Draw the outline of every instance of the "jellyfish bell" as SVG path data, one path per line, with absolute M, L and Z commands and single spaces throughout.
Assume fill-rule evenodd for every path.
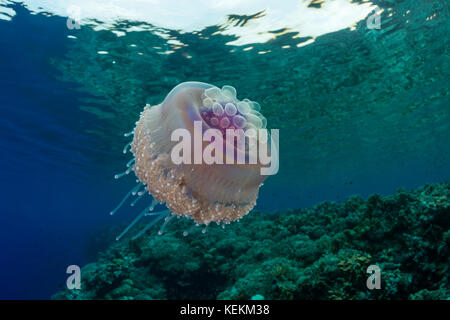
M 267 122 L 260 112 L 259 104 L 249 100 L 239 101 L 236 96 L 236 90 L 230 86 L 219 88 L 209 84 L 198 82 L 186 82 L 178 85 L 170 92 L 161 104 L 151 107 L 147 105 L 142 112 L 133 132 L 134 137 L 130 145 L 134 158 L 127 164 L 128 168 L 122 175 L 134 171 L 139 183 L 122 201 L 120 205 L 130 196 L 139 192 L 142 187 L 154 198 L 150 207 L 138 216 L 119 238 L 144 216 L 159 213 L 150 213 L 154 208 L 156 203 L 165 203 L 167 210 L 160 214 L 166 216 L 163 226 L 175 215 L 192 218 L 196 223 L 207 225 L 211 222 L 226 223 L 237 220 L 248 213 L 256 204 L 259 188 L 267 176 L 261 174 L 262 163 L 255 161 L 256 142 L 268 144 L 267 140 L 258 142 L 258 135 L 246 134 L 254 129 L 264 128 Z M 183 159 L 191 160 L 180 163 L 173 160 L 173 152 L 179 141 L 173 138 L 173 133 L 180 128 L 189 134 L 195 140 L 182 153 Z M 210 163 L 206 163 L 201 156 L 213 149 L 212 154 L 217 161 Z M 212 129 L 214 138 L 204 140 L 203 130 Z M 236 132 L 237 128 L 239 133 L 231 139 L 227 139 L 227 133 Z

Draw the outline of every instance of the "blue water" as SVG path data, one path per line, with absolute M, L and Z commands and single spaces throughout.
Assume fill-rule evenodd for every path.
M 110 138 L 118 146 L 113 150 L 106 146 L 102 137 L 91 132 L 100 131 L 109 123 L 80 108 L 88 100 L 97 98 L 81 89 L 84 84 L 61 80 L 61 71 L 51 62 L 58 59 L 65 60 L 71 40 L 66 37 L 74 33 L 66 28 L 66 18 L 31 14 L 23 6 L 15 5 L 16 16 L 10 21 L 0 20 L 0 154 L 0 185 L 2 208 L 0 214 L 0 299 L 46 299 L 65 285 L 65 270 L 68 265 L 76 264 L 81 266 L 93 260 L 103 244 L 96 243 L 96 235 L 130 220 L 136 212 L 127 207 L 118 216 L 110 217 L 109 212 L 134 183 L 131 177 L 119 183 L 113 179 L 113 174 L 121 170 L 128 158 L 117 152 L 126 141 L 120 132 Z M 449 131 L 438 130 L 432 135 L 436 138 L 427 144 L 417 140 L 410 143 L 423 146 L 408 153 L 390 148 L 381 162 L 371 157 L 371 152 L 357 143 L 359 152 L 355 155 L 351 149 L 347 150 L 348 158 L 327 158 L 312 170 L 311 162 L 307 168 L 298 160 L 296 175 L 292 176 L 292 167 L 281 165 L 279 174 L 269 179 L 260 193 L 259 208 L 270 210 L 312 205 L 325 200 L 341 201 L 353 194 L 368 195 L 375 192 L 390 194 L 400 187 L 413 188 L 425 183 L 445 181 L 450 178 L 450 150 L 447 143 Z M 429 107 L 435 111 L 449 106 L 447 99 Z M 138 114 L 133 112 L 129 119 L 137 118 Z M 291 150 L 284 151 L 287 156 Z
M 86 262 L 86 237 L 95 230 L 112 222 L 105 209 L 111 206 L 111 198 L 122 193 L 114 188 L 111 195 L 104 191 L 107 181 L 95 178 L 96 173 L 104 177 L 111 173 L 97 171 L 102 168 L 80 153 L 95 147 L 95 142 L 79 131 L 81 120 L 89 124 L 91 120 L 80 112 L 76 104 L 81 94 L 74 94 L 71 84 L 57 82 L 54 78 L 55 71 L 49 65 L 49 53 L 63 56 L 67 39 L 64 19 L 50 19 L 40 16 L 33 16 L 18 6 L 16 18 L 10 22 L 0 21 L 0 37 L 1 41 L 0 60 L 0 92 L 1 96 L 0 125 L 2 136 L 0 144 L 2 207 L 0 218 L 0 267 L 0 298 L 36 298 L 40 299 L 49 298 L 64 280 L 66 267 L 72 263 L 82 264 Z

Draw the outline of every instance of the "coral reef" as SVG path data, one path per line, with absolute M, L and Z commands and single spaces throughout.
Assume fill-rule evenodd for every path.
M 206 233 L 202 233 L 200 228 L 195 228 L 186 238 L 181 234 L 193 223 L 182 218 L 168 227 L 165 234 L 158 236 L 156 227 L 137 240 L 125 239 L 114 244 L 100 256 L 97 262 L 86 265 L 82 270 L 82 290 L 63 291 L 54 295 L 53 299 L 450 299 L 450 291 L 448 271 L 450 264 L 450 182 L 427 186 L 412 191 L 400 190 L 393 196 L 373 195 L 366 200 L 355 195 L 342 203 L 325 202 L 309 209 L 298 209 L 272 213 L 253 212 L 241 220 L 226 227 L 211 226 Z M 381 270 L 381 289 L 368 290 L 366 286 L 367 275 L 366 270 L 370 264 L 377 264 Z

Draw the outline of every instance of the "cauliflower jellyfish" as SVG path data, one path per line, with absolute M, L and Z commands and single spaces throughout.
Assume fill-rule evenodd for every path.
M 171 156 L 171 151 L 178 142 L 170 138 L 175 129 L 182 128 L 195 135 L 196 127 L 193 122 L 200 122 L 204 128 L 217 129 L 224 138 L 214 142 L 223 144 L 223 148 L 233 149 L 232 157 L 241 154 L 248 160 L 260 137 L 256 134 L 246 134 L 254 129 L 266 128 L 267 120 L 260 112 L 260 104 L 249 99 L 237 100 L 235 87 L 227 86 L 220 88 L 202 82 L 184 82 L 172 89 L 162 103 L 154 106 L 146 105 L 133 131 L 124 136 L 133 136 L 133 140 L 124 147 L 124 154 L 130 149 L 134 157 L 128 162 L 126 171 L 114 177 L 119 178 L 132 172 L 136 175 L 138 184 L 130 190 L 111 214 L 115 213 L 130 197 L 136 197 L 131 203 L 132 207 L 144 197 L 152 196 L 152 200 L 117 238 L 118 240 L 145 216 L 153 216 L 149 223 L 132 238 L 137 238 L 159 221 L 164 220 L 158 234 L 163 234 L 164 228 L 175 216 L 192 218 L 197 225 L 202 224 L 207 226 L 212 222 L 219 224 L 226 224 L 239 219 L 251 211 L 256 204 L 259 189 L 267 176 L 260 173 L 261 163 L 257 161 L 246 163 L 228 162 L 207 164 L 195 162 L 175 164 Z M 238 139 L 230 141 L 225 138 L 228 129 L 245 129 L 244 144 L 237 143 Z M 204 140 L 200 147 L 204 152 L 208 145 Z M 163 210 L 154 210 L 158 204 L 166 206 Z

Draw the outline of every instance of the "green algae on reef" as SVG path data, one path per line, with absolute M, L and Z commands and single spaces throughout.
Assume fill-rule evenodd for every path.
M 357 196 L 351 197 L 342 203 L 325 202 L 309 209 L 299 209 L 273 213 L 250 213 L 238 223 L 233 223 L 224 229 L 213 225 L 204 235 L 198 227 L 186 238 L 181 234 L 193 223 L 182 218 L 170 226 L 162 236 L 157 236 L 157 226 L 142 237 L 134 241 L 128 239 L 115 243 L 101 255 L 97 262 L 86 265 L 82 270 L 82 290 L 65 290 L 54 295 L 53 299 L 250 299 L 255 296 L 273 299 L 450 299 L 449 275 L 450 257 L 450 182 L 427 186 L 413 191 L 400 191 L 391 196 L 374 195 L 365 200 Z M 381 290 L 368 290 L 366 286 L 367 266 L 375 264 L 381 268 Z

